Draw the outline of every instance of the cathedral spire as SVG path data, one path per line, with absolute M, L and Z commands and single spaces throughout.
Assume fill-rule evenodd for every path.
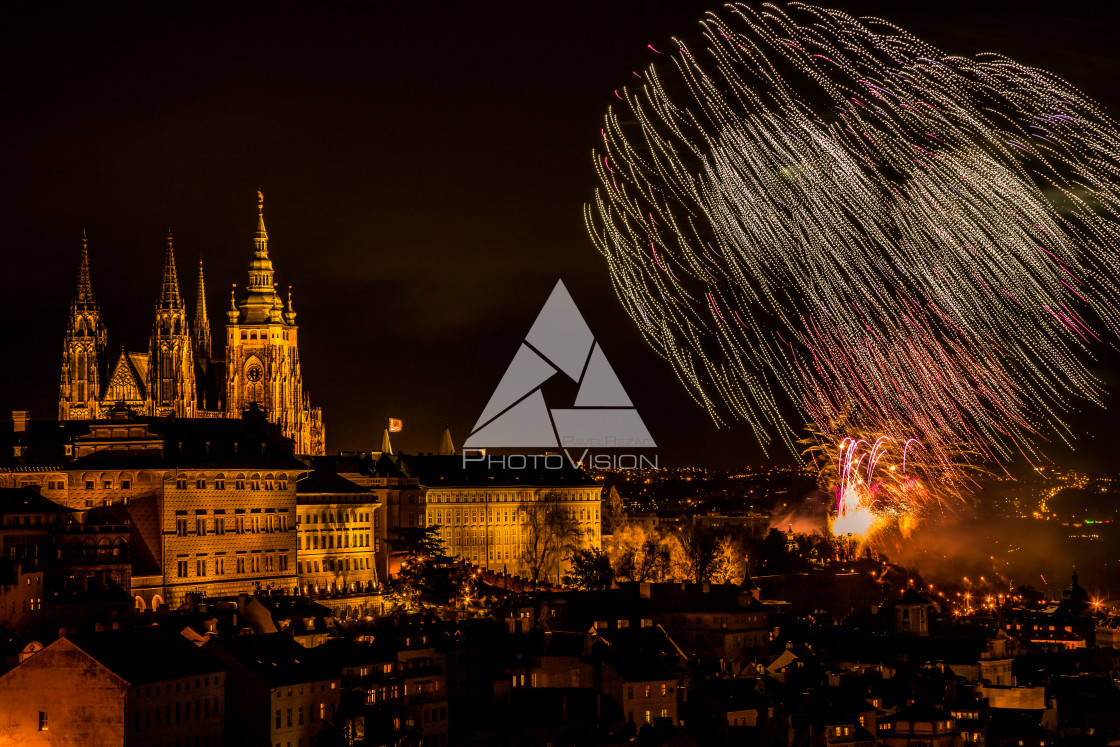
M 264 200 L 262 191 L 258 190 L 258 222 L 257 231 L 255 239 L 259 250 L 267 251 L 267 232 L 263 218 L 263 204 Z
M 274 275 L 273 266 L 268 253 L 268 237 L 263 217 L 263 195 L 258 189 L 258 221 L 256 233 L 254 240 L 255 250 L 249 273 L 249 292 L 253 291 L 274 294 Z
M 282 315 L 285 322 L 290 325 L 294 325 L 297 313 L 294 311 L 292 301 L 292 287 L 288 285 L 288 297 L 286 310 L 284 311 Z
M 100 412 L 99 401 L 106 360 L 106 334 L 101 318 L 99 308 L 94 298 L 90 276 L 88 245 L 86 234 L 83 229 L 78 280 L 76 294 L 71 305 L 64 345 L 63 360 L 60 383 L 59 420 L 96 419 Z
M 392 456 L 393 452 L 388 427 L 386 427 L 383 432 L 383 436 L 381 444 L 381 453 Z
M 449 426 L 445 424 L 438 450 L 439 455 L 444 456 L 450 456 L 455 454 L 455 448 L 450 431 Z
M 90 277 L 88 243 L 85 229 L 82 230 L 80 264 L 76 298 L 76 303 L 80 305 L 90 305 L 95 304 Z
M 196 355 L 210 357 L 211 353 L 211 336 L 206 304 L 206 300 L 203 263 L 200 259 L 199 265 L 195 315 L 194 323 L 195 349 Z
M 173 237 L 169 227 L 165 255 L 164 269 L 159 307 L 163 309 L 173 309 L 177 310 L 182 308 L 182 302 L 179 292 L 173 245 Z

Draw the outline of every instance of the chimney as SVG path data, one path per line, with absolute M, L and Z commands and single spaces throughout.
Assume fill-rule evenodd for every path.
M 12 410 L 13 431 L 17 433 L 25 432 L 29 418 L 29 411 L 24 411 Z

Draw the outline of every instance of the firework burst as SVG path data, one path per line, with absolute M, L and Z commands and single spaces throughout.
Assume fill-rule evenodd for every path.
M 862 420 L 895 439 L 893 448 L 915 441 L 943 474 L 954 465 L 956 444 L 969 443 L 983 460 L 1036 455 L 1043 440 L 1073 438 L 1065 418 L 1082 402 L 1100 403 L 1101 386 L 1085 366 L 1092 344 L 1115 335 L 1120 161 L 1116 125 L 1091 100 L 1057 77 L 992 54 L 976 59 L 948 56 L 890 23 L 802 5 L 749 7 L 737 4 L 702 19 L 700 44 L 677 43 L 644 71 L 642 84 L 615 92 L 622 103 L 608 110 L 595 163 L 601 185 L 584 213 L 589 233 L 608 264 L 616 294 L 650 345 L 670 363 L 686 388 L 718 423 L 729 417 L 747 420 L 764 448 L 778 440 L 795 449 L 791 422 L 833 423 L 854 402 Z M 848 434 L 828 434 L 837 445 Z
M 811 435 L 800 442 L 805 447 L 803 454 L 818 470 L 818 486 L 832 498 L 829 526 L 835 536 L 852 535 L 865 543 L 879 530 L 894 528 L 907 537 L 920 520 L 931 513 L 962 505 L 965 495 L 988 472 L 977 464 L 977 452 L 967 447 L 944 447 L 935 457 L 916 439 L 870 429 L 842 414 L 826 427 L 810 427 Z

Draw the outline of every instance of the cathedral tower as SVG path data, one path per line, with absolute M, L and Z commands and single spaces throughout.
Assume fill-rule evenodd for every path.
M 281 427 L 285 435 L 293 439 L 299 454 L 319 455 L 323 453 L 323 428 L 320 408 L 312 408 L 304 394 L 298 350 L 298 329 L 289 291 L 287 306 L 276 291 L 273 266 L 268 250 L 268 236 L 263 217 L 263 197 L 259 193 L 258 217 L 253 256 L 249 268 L 249 283 L 239 303 L 234 292 L 227 315 L 226 368 L 227 387 L 226 394 L 227 416 L 236 416 L 254 403 L 266 411 L 269 419 Z
M 203 267 L 200 261 L 192 325 L 179 287 L 173 242 L 169 231 L 165 250 L 162 283 L 146 352 L 122 347 L 111 367 L 106 353 L 106 334 L 90 281 L 88 248 L 83 234 L 77 294 L 70 307 L 60 380 L 59 419 L 66 420 L 102 419 L 114 408 L 125 407 L 138 416 L 192 418 L 238 418 L 254 404 L 293 441 L 300 455 L 323 455 L 324 437 L 321 409 L 312 406 L 304 391 L 298 349 L 298 329 L 289 286 L 286 302 L 277 291 L 263 216 L 263 195 L 260 200 L 248 285 L 238 298 L 236 284 L 227 313 L 225 358 L 220 357 L 220 340 L 215 340 L 209 321 Z
M 206 304 L 205 286 L 203 266 L 203 262 L 199 260 L 198 282 L 196 296 L 195 318 L 193 327 L 194 343 L 194 355 L 200 359 L 209 359 L 211 355 L 211 335 Z
M 99 402 L 106 358 L 106 333 L 102 321 L 99 307 L 94 298 L 90 276 L 87 236 L 83 230 L 77 293 L 71 304 L 65 338 L 60 387 L 59 420 L 100 418 Z
M 160 416 L 174 414 L 179 417 L 194 417 L 196 413 L 196 383 L 193 348 L 186 310 L 179 292 L 172 235 L 168 232 L 161 292 L 155 311 L 149 354 L 148 379 L 148 415 Z

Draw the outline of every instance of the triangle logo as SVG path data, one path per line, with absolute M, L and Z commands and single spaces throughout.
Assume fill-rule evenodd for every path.
M 651 448 L 656 446 L 645 425 L 563 283 L 559 280 L 496 388 L 463 446 L 469 448 Z M 557 374 L 563 374 L 579 385 L 574 407 L 549 409 L 540 386 Z

